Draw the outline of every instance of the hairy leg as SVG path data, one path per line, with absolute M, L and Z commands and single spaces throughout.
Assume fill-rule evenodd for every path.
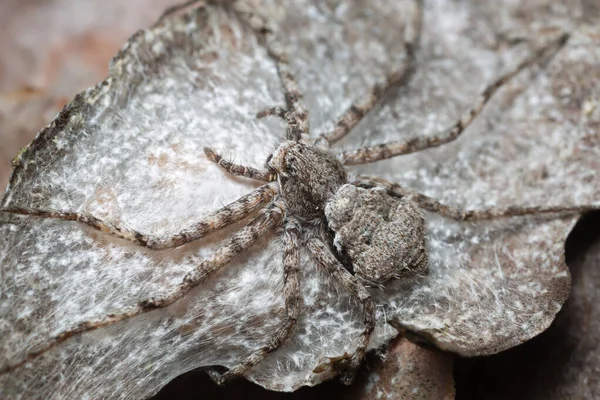
M 284 117 L 288 124 L 287 139 L 292 140 L 308 139 L 309 126 L 308 123 L 308 113 L 301 93 L 290 63 L 288 54 L 284 51 L 283 46 L 278 43 L 274 37 L 267 41 L 267 47 L 269 54 L 276 63 L 278 72 L 285 95 L 287 112 Z
M 279 42 L 275 36 L 273 28 L 269 26 L 268 20 L 257 12 L 244 2 L 236 1 L 233 8 L 242 15 L 259 37 L 263 39 L 265 47 L 270 57 L 275 61 L 278 73 L 284 93 L 286 104 L 286 109 L 283 113 L 274 111 L 283 109 L 276 107 L 258 113 L 257 117 L 263 117 L 269 115 L 276 115 L 284 118 L 288 122 L 287 139 L 297 141 L 301 139 L 308 140 L 308 134 L 309 130 L 307 109 L 303 101 L 303 97 L 300 91 L 299 86 L 292 69 L 287 52 L 284 50 L 284 46 Z
M 280 205 L 272 205 L 244 227 L 228 239 L 208 258 L 202 262 L 185 276 L 182 281 L 169 296 L 147 299 L 134 306 L 98 319 L 83 322 L 56 335 L 46 346 L 27 355 L 25 359 L 15 364 L 0 369 L 0 374 L 6 373 L 45 353 L 59 344 L 76 335 L 108 326 L 153 310 L 164 308 L 181 299 L 213 273 L 228 264 L 232 259 L 248 250 L 263 235 L 279 223 L 284 212 Z
M 375 106 L 390 89 L 405 84 L 414 70 L 415 48 L 419 38 L 421 29 L 423 0 L 415 0 L 416 8 L 413 18 L 413 22 L 405 29 L 404 42 L 406 57 L 403 63 L 398 69 L 394 69 L 386 78 L 385 83 L 376 85 L 369 90 L 368 94 L 354 102 L 337 121 L 335 127 L 331 132 L 321 135 L 330 145 L 338 141 L 348 134 Z
M 206 147 L 205 146 L 204 151 L 208 159 L 215 163 L 220 167 L 230 174 L 237 176 L 240 176 L 265 182 L 272 182 L 276 180 L 276 175 L 274 172 L 266 170 L 259 170 L 255 168 L 236 164 L 225 160 L 220 155 L 210 148 Z
M 243 1 L 235 0 L 228 2 L 221 2 L 217 0 L 207 0 L 208 4 L 229 6 L 235 11 L 242 16 L 252 29 L 264 42 L 267 51 L 271 58 L 275 61 L 285 96 L 287 109 L 277 113 L 273 112 L 277 107 L 260 112 L 256 115 L 260 118 L 270 115 L 280 116 L 288 122 L 287 139 L 292 140 L 308 139 L 308 114 L 287 56 L 282 47 L 275 38 L 267 19 L 257 13 L 257 11 Z M 168 8 L 161 16 L 161 20 L 195 5 L 202 3 L 201 0 L 190 0 L 182 4 Z
M 296 221 L 290 220 L 286 224 L 282 238 L 283 242 L 284 289 L 285 307 L 285 312 L 284 319 L 281 326 L 277 329 L 268 342 L 268 343 L 253 353 L 241 363 L 232 368 L 221 376 L 214 371 L 208 371 L 211 378 L 220 384 L 242 375 L 248 371 L 270 354 L 279 349 L 289 336 L 297 320 L 299 309 L 299 305 L 301 301 L 299 289 L 299 253 L 300 227 Z
M 340 282 L 359 300 L 363 307 L 364 318 L 363 316 L 364 329 L 360 337 L 358 346 L 355 352 L 351 355 L 345 355 L 338 359 L 334 360 L 333 366 L 335 369 L 335 363 L 348 363 L 340 378 L 344 384 L 350 384 L 364 357 L 368 343 L 375 325 L 375 308 L 374 303 L 369 294 L 362 284 L 348 271 L 343 266 L 335 257 L 324 243 L 318 239 L 314 238 L 308 241 L 307 246 L 309 251 L 318 264 L 322 266 L 335 280 Z M 322 366 L 318 366 L 316 370 L 322 369 Z
M 0 211 L 19 214 L 81 222 L 96 229 L 107 233 L 112 236 L 127 240 L 146 247 L 157 250 L 176 247 L 199 239 L 211 233 L 222 229 L 248 216 L 273 199 L 275 194 L 275 189 L 268 184 L 262 186 L 211 214 L 202 220 L 193 224 L 174 235 L 162 237 L 144 234 L 122 224 L 115 224 L 110 221 L 95 217 L 85 212 L 77 213 L 64 212 L 51 210 L 43 210 L 18 207 L 8 207 Z
M 427 137 L 415 137 L 402 141 L 382 144 L 374 146 L 361 148 L 356 150 L 348 151 L 342 153 L 345 165 L 355 165 L 368 163 L 401 155 L 407 154 L 442 145 L 453 141 L 459 137 L 470 123 L 478 116 L 494 93 L 507 82 L 526 68 L 555 53 L 567 42 L 569 35 L 563 34 L 549 45 L 541 48 L 532 55 L 523 61 L 513 70 L 498 78 L 484 90 L 472 108 L 468 110 L 465 114 L 448 129 L 435 135 Z
M 285 120 L 286 120 L 287 115 L 287 111 L 281 107 L 273 107 L 261 111 L 257 113 L 256 117 L 259 118 L 263 118 L 269 116 L 276 116 Z
M 296 141 L 304 140 L 306 142 L 308 139 L 308 135 L 304 133 L 301 129 L 293 112 L 289 112 L 284 109 L 280 107 L 273 107 L 261 111 L 257 113 L 256 118 L 263 118 L 267 116 L 276 116 L 285 120 L 286 122 L 286 139 Z
M 547 214 L 577 214 L 600 209 L 600 205 L 595 206 L 591 205 L 547 206 L 512 206 L 505 208 L 494 208 L 475 210 L 466 210 L 440 203 L 439 201 L 428 196 L 404 188 L 398 184 L 379 178 L 361 176 L 351 184 L 358 186 L 367 188 L 374 187 L 384 187 L 390 195 L 397 197 L 404 197 L 409 196 L 420 206 L 424 209 L 458 221 L 472 221 L 514 217 L 519 216 Z

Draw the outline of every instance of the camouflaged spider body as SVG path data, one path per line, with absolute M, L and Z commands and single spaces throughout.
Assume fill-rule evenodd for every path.
M 250 222 L 223 242 L 214 253 L 190 271 L 171 294 L 147 299 L 128 309 L 91 322 L 84 322 L 55 336 L 51 344 L 27 355 L 22 361 L 0 370 L 5 373 L 22 365 L 73 336 L 157 309 L 166 307 L 181 299 L 213 273 L 250 248 L 271 229 L 280 228 L 283 248 L 285 314 L 283 322 L 263 347 L 257 349 L 244 360 L 222 375 L 209 370 L 212 377 L 220 383 L 244 374 L 283 344 L 293 330 L 301 310 L 299 283 L 300 248 L 305 247 L 317 264 L 342 285 L 362 306 L 364 328 L 352 353 L 332 358 L 324 357 L 314 372 L 329 372 L 331 376 L 340 373 L 343 382 L 350 383 L 363 358 L 375 324 L 374 303 L 366 287 L 383 287 L 392 280 L 410 278 L 426 273 L 428 262 L 423 209 L 456 220 L 487 219 L 545 213 L 578 213 L 595 208 L 590 206 L 528 207 L 512 207 L 505 209 L 465 210 L 444 205 L 431 198 L 378 178 L 365 177 L 349 180 L 344 166 L 368 163 L 442 145 L 456 139 L 475 118 L 495 92 L 506 82 L 525 68 L 547 57 L 566 43 L 569 35 L 563 35 L 550 45 L 538 50 L 514 69 L 491 83 L 466 113 L 448 129 L 433 136 L 416 136 L 406 140 L 342 152 L 334 152 L 329 147 L 348 134 L 378 102 L 389 88 L 405 83 L 413 68 L 414 51 L 420 26 L 420 3 L 412 25 L 404 36 L 406 57 L 403 65 L 391 71 L 383 84 L 376 85 L 341 116 L 331 132 L 313 136 L 309 133 L 307 110 L 286 53 L 279 44 L 267 21 L 240 3 L 231 2 L 231 6 L 246 20 L 263 43 L 276 64 L 286 100 L 286 108 L 276 107 L 258 113 L 258 117 L 277 116 L 286 120 L 286 139 L 268 159 L 265 169 L 243 166 L 227 161 L 211 148 L 205 148 L 205 156 L 231 174 L 261 181 L 263 185 L 200 221 L 196 221 L 172 236 L 151 236 L 91 215 L 24 208 L 7 208 L 7 212 L 79 221 L 102 231 L 152 249 L 172 248 L 191 242 L 254 215 Z
M 383 188 L 363 189 L 347 183 L 347 175 L 342 163 L 330 152 L 311 145 L 290 141 L 281 145 L 269 160 L 268 164 L 276 173 L 280 194 L 287 206 L 287 212 L 302 221 L 309 222 L 316 226 L 325 225 L 335 234 L 333 244 L 339 256 L 349 261 L 345 268 L 351 270 L 365 285 L 382 287 L 391 280 L 424 273 L 427 268 L 427 255 L 425 249 L 425 229 L 423 216 L 416 203 L 408 197 L 399 199 L 389 196 Z
M 418 204 L 409 197 L 396 198 L 389 196 L 383 188 L 364 189 L 348 184 L 340 187 L 333 198 L 326 204 L 325 213 L 329 227 L 335 232 L 333 244 L 339 256 L 348 258 L 352 271 L 364 285 L 382 288 L 392 280 L 399 279 L 408 279 L 426 274 L 428 266 L 428 258 L 426 250 L 425 221 Z

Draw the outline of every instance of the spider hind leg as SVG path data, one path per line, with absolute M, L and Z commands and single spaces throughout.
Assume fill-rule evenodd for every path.
M 318 265 L 322 266 L 335 280 L 341 283 L 361 304 L 363 308 L 363 319 L 364 329 L 360 336 L 358 345 L 354 352 L 345 354 L 339 357 L 327 358 L 315 368 L 314 372 L 322 372 L 329 368 L 336 370 L 343 370 L 340 379 L 344 384 L 351 384 L 358 369 L 364 357 L 370 338 L 375 326 L 375 307 L 374 302 L 368 292 L 355 276 L 352 275 L 336 258 L 325 244 L 319 239 L 314 238 L 308 241 L 307 246 L 310 254 L 314 258 Z
M 270 354 L 278 350 L 289 336 L 298 318 L 299 306 L 301 301 L 299 287 L 299 226 L 295 221 L 289 220 L 286 224 L 282 237 L 283 245 L 284 291 L 285 304 L 284 319 L 280 326 L 269 339 L 267 343 L 247 357 L 244 361 L 233 367 L 226 372 L 221 374 L 214 370 L 207 370 L 210 377 L 218 384 L 222 384 L 230 380 L 243 375 Z
M 526 216 L 554 214 L 579 214 L 600 209 L 600 205 L 586 204 L 560 205 L 553 206 L 543 205 L 525 206 L 515 205 L 504 208 L 466 209 L 455 206 L 447 205 L 433 198 L 409 189 L 405 188 L 398 184 L 380 178 L 365 176 L 359 176 L 352 184 L 361 187 L 369 188 L 372 187 L 383 187 L 391 196 L 398 197 L 409 197 L 419 205 L 423 209 L 457 221 L 477 221 Z

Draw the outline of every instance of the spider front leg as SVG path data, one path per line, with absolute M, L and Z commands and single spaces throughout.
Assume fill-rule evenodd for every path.
M 259 187 L 248 194 L 225 206 L 201 220 L 192 224 L 175 234 L 168 236 L 158 236 L 144 234 L 121 223 L 117 224 L 101 218 L 96 217 L 86 212 L 65 212 L 53 210 L 34 209 L 25 207 L 17 207 L 13 206 L 0 209 L 0 212 L 6 212 L 10 213 L 81 222 L 93 228 L 107 233 L 112 236 L 130 241 L 142 246 L 155 250 L 177 247 L 199 239 L 209 234 L 222 229 L 234 223 L 243 219 L 256 211 L 266 203 L 274 198 L 276 191 L 273 187 L 267 184 Z
M 384 187 L 390 195 L 397 197 L 409 197 L 424 209 L 458 221 L 470 221 L 487 220 L 520 216 L 547 214 L 578 214 L 600 209 L 600 205 L 595 206 L 591 205 L 547 206 L 512 206 L 505 208 L 494 208 L 475 210 L 467 210 L 443 204 L 437 200 L 425 195 L 404 188 L 400 185 L 380 178 L 361 176 L 351 184 L 358 186 L 367 188 L 374 187 Z
M 298 140 L 303 136 L 307 136 L 309 131 L 308 118 L 308 114 L 307 109 L 303 101 L 303 97 L 300 91 L 298 83 L 290 63 L 288 54 L 283 50 L 283 46 L 276 42 L 274 38 L 271 38 L 271 43 L 267 45 L 267 49 L 271 57 L 276 63 L 278 72 L 283 89 L 286 102 L 287 112 L 283 115 L 289 126 L 292 121 L 296 125 L 289 129 L 287 135 L 289 140 Z
M 481 112 L 495 92 L 512 78 L 528 67 L 556 52 L 566 44 L 569 34 L 563 34 L 551 44 L 540 49 L 531 56 L 523 61 L 513 70 L 498 78 L 484 90 L 477 100 L 474 106 L 449 128 L 444 131 L 429 137 L 415 137 L 402 141 L 382 144 L 343 152 L 344 165 L 355 165 L 369 163 L 401 155 L 407 154 L 442 145 L 456 140 L 470 124 Z
M 281 325 L 270 338 L 266 345 L 257 350 L 242 362 L 221 375 L 214 371 L 208 371 L 211 378 L 219 384 L 221 384 L 244 374 L 270 354 L 279 349 L 289 336 L 297 320 L 300 302 L 299 281 L 299 226 L 297 222 L 293 220 L 288 220 L 284 229 L 282 238 L 283 244 L 284 289 L 285 307 L 284 319 Z
M 416 8 L 414 14 L 412 24 L 409 24 L 405 30 L 405 40 L 404 45 L 406 58 L 401 66 L 389 73 L 383 84 L 378 84 L 371 88 L 364 98 L 355 101 L 337 121 L 334 129 L 330 132 L 320 136 L 330 145 L 338 141 L 347 135 L 375 106 L 389 90 L 400 85 L 405 85 L 414 69 L 415 65 L 415 48 L 419 38 L 421 29 L 423 0 L 415 0 Z
M 341 357 L 330 359 L 329 363 L 321 364 L 315 368 L 315 372 L 320 372 L 329 366 L 333 368 L 340 368 L 344 370 L 340 378 L 344 384 L 350 384 L 354 378 L 355 374 L 363 359 L 373 330 L 375 325 L 375 308 L 374 303 L 370 295 L 361 283 L 348 271 L 343 266 L 336 258 L 325 244 L 319 239 L 313 238 L 308 241 L 307 246 L 309 251 L 314 259 L 337 281 L 341 282 L 350 292 L 354 296 L 359 300 L 363 307 L 363 317 L 364 329 L 359 339 L 359 344 L 354 353 L 350 355 L 346 354 Z
M 93 320 L 83 322 L 54 336 L 49 343 L 28 355 L 20 362 L 0 368 L 0 375 L 15 369 L 45 353 L 73 336 L 115 324 L 121 321 L 158 309 L 167 307 L 181 299 L 208 277 L 229 263 L 232 259 L 245 252 L 270 230 L 280 223 L 285 211 L 282 205 L 277 203 L 272 203 L 269 207 L 264 209 L 260 214 L 240 230 L 226 240 L 211 256 L 200 263 L 191 271 L 186 274 L 181 282 L 176 286 L 171 294 L 163 297 L 151 298 L 142 301 L 121 311 Z
M 220 155 L 210 148 L 206 147 L 205 146 L 204 151 L 208 159 L 215 163 L 231 175 L 240 176 L 265 182 L 272 182 L 276 180 L 276 175 L 273 171 L 261 170 L 251 167 L 239 165 L 225 160 Z
M 268 54 L 275 62 L 278 74 L 284 93 L 286 104 L 286 111 L 279 107 L 275 107 L 262 111 L 257 114 L 259 118 L 270 115 L 274 115 L 284 118 L 288 125 L 286 136 L 287 139 L 297 141 L 301 139 L 308 140 L 308 134 L 309 130 L 307 109 L 304 103 L 302 94 L 289 60 L 289 56 L 282 45 L 275 36 L 274 29 L 270 27 L 267 19 L 258 13 L 246 3 L 237 1 L 234 5 L 235 10 L 242 15 L 252 28 L 255 33 L 264 40 L 264 45 Z

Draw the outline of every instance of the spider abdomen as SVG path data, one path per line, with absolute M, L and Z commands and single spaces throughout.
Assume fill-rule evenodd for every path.
M 426 273 L 428 260 L 425 248 L 425 232 L 424 219 L 417 205 L 408 198 L 397 199 L 390 196 L 381 188 L 364 189 L 345 183 L 325 206 L 325 213 L 329 226 L 335 233 L 334 244 L 337 250 L 349 258 L 356 276 L 368 285 L 382 287 L 393 279 L 409 278 Z

